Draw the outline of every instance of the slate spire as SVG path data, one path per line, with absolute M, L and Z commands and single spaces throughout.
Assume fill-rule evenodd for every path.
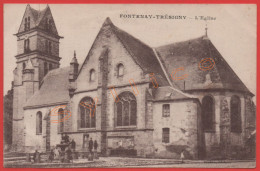
M 108 17 L 107 17 L 102 26 L 113 25 L 113 24 L 110 18 Z
M 71 61 L 70 64 L 70 68 L 69 79 L 70 81 L 74 81 L 76 79 L 78 72 L 78 66 L 79 66 L 76 56 L 76 51 L 74 51 L 74 56 Z
M 208 28 L 206 23 L 205 32 L 205 36 L 207 37 L 208 36 L 207 33 Z

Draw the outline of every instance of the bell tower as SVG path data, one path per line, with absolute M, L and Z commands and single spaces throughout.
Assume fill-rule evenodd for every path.
M 17 65 L 14 71 L 14 87 L 13 110 L 13 146 L 14 150 L 18 151 L 23 150 L 24 144 L 24 114 L 23 107 L 28 99 L 37 91 L 39 90 L 40 86 L 48 72 L 53 69 L 59 68 L 60 63 L 59 62 L 61 58 L 59 56 L 59 40 L 64 37 L 59 36 L 51 11 L 48 5 L 44 10 L 39 11 L 34 9 L 28 4 L 24 14 L 18 32 L 14 35 L 17 36 L 17 55 L 15 56 Z

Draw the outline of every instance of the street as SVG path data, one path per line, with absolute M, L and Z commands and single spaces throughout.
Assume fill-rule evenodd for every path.
M 97 160 L 89 161 L 86 159 L 78 159 L 73 161 L 73 163 L 61 163 L 58 161 L 51 163 L 43 162 L 39 163 L 35 163 L 35 164 L 23 161 L 9 161 L 4 163 L 5 168 L 122 168 L 126 167 L 137 168 L 255 168 L 256 164 L 254 160 L 250 161 L 249 160 L 245 161 L 237 160 L 213 161 L 191 160 L 186 160 L 182 164 L 180 160 L 172 159 L 158 159 L 136 158 L 112 157 L 101 157 Z

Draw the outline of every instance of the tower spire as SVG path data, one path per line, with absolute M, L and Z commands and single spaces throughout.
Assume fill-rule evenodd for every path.
M 76 78 L 78 73 L 78 66 L 79 66 L 76 56 L 76 52 L 74 49 L 74 56 L 71 61 L 70 63 L 70 67 L 69 80 L 71 82 L 75 81 Z
M 74 49 L 74 56 L 71 61 L 70 64 L 78 64 L 76 56 L 76 51 Z
M 207 24 L 206 22 L 205 32 L 205 36 L 208 36 L 207 31 L 208 29 Z

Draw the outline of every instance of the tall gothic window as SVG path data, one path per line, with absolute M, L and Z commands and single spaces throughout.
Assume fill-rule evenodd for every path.
M 26 64 L 27 63 L 23 62 L 23 71 L 26 67 Z
M 93 99 L 89 97 L 86 97 L 82 99 L 79 104 L 79 128 L 95 128 L 96 126 L 96 105 Z
M 24 42 L 24 53 L 31 51 L 30 50 L 30 40 L 29 39 L 25 39 Z
M 116 122 L 116 126 L 135 126 L 137 121 L 137 105 L 135 96 L 130 92 L 123 92 L 117 97 L 121 100 L 120 101 L 115 103 L 115 108 Z
M 36 134 L 42 134 L 42 112 L 38 111 L 36 115 Z
M 210 96 L 205 96 L 202 100 L 202 120 L 203 130 L 206 131 L 215 131 L 215 114 L 214 99 Z
M 162 128 L 162 142 L 165 143 L 169 143 L 170 141 L 170 128 Z
M 24 31 L 26 31 L 30 29 L 30 17 L 26 17 L 28 18 L 25 18 L 24 27 Z
M 48 43 L 48 40 L 45 40 L 45 52 L 48 53 L 48 48 L 49 50 L 48 45 L 49 47 Z
M 231 97 L 230 106 L 231 122 L 231 132 L 241 133 L 242 131 L 242 127 L 241 123 L 242 125 L 241 116 L 241 102 L 239 97 L 237 96 L 233 96 Z
M 124 68 L 123 64 L 118 64 L 117 69 L 117 76 L 120 77 L 124 75 Z
M 163 104 L 162 111 L 162 116 L 165 117 L 169 117 L 170 115 L 170 104 Z
M 59 125 L 59 130 L 57 131 L 62 132 L 64 132 L 64 109 L 60 108 L 58 111 L 58 118 L 59 122 L 58 127 Z
M 25 18 L 24 27 L 24 31 L 27 31 L 27 18 Z
M 51 29 L 51 20 L 47 18 L 45 25 L 45 27 L 46 31 L 50 31 Z
M 90 71 L 90 81 L 94 81 L 95 79 L 95 71 L 96 70 L 92 69 Z
M 51 54 L 52 50 L 52 42 L 47 40 L 45 40 L 45 52 L 49 54 Z
M 47 62 L 44 62 L 44 76 L 48 73 L 48 69 Z
M 52 48 L 52 42 L 49 41 L 48 52 L 50 54 L 51 54 Z
M 29 31 L 30 27 L 30 17 L 28 17 L 27 28 Z

